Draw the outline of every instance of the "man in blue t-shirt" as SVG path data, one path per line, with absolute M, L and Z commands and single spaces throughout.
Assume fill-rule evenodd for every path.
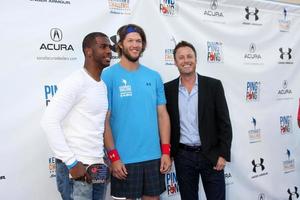
M 107 86 L 108 92 L 109 110 L 106 122 L 105 141 L 105 145 L 108 151 L 108 156 L 112 163 L 111 196 L 118 198 L 134 199 L 139 198 L 153 200 L 159 199 L 159 195 L 165 190 L 164 174 L 169 171 L 171 166 L 170 153 L 170 127 L 169 116 L 165 107 L 166 102 L 162 80 L 158 73 L 139 63 L 139 59 L 146 47 L 146 37 L 142 28 L 134 24 L 131 24 L 120 27 L 117 33 L 118 39 L 116 48 L 120 58 L 120 62 L 110 67 L 102 73 L 102 78 Z

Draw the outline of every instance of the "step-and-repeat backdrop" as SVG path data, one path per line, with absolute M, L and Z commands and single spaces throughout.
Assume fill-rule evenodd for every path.
M 83 66 L 83 56 L 81 46 L 82 39 L 88 32 L 99 31 L 105 32 L 108 36 L 113 37 L 120 26 L 129 23 L 135 23 L 144 28 L 148 39 L 148 46 L 140 62 L 158 71 L 165 82 L 178 76 L 172 53 L 175 44 L 183 39 L 194 44 L 198 52 L 198 73 L 222 80 L 228 102 L 233 129 L 232 162 L 226 166 L 225 172 L 227 199 L 232 200 L 289 200 L 300 199 L 300 130 L 297 124 L 297 114 L 300 92 L 300 7 L 257 0 L 116 0 L 91 0 L 87 1 L 65 0 L 29 0 L 17 1 L 3 1 L 0 8 L 1 36 L 0 83 L 1 99 L 0 108 L 1 112 L 0 139 L 0 199 L 24 199 L 33 200 L 48 199 L 60 199 L 55 184 L 55 165 L 53 155 L 47 143 L 46 137 L 40 127 L 40 118 L 56 91 L 58 82 L 75 70 Z M 166 175 L 166 183 L 167 191 L 162 195 L 162 199 L 180 199 L 176 174 L 174 170 Z M 117 54 L 113 52 L 113 63 L 118 62 Z M 201 199 L 206 199 L 204 193 L 200 190 Z

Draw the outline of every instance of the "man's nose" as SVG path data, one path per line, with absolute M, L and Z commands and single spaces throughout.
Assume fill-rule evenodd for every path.
M 190 62 L 188 61 L 190 60 L 186 57 L 183 58 L 184 63 Z

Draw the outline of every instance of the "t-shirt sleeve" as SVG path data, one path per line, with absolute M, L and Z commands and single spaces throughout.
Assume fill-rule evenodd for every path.
M 108 106 L 108 110 L 111 111 L 112 103 L 112 79 L 108 70 L 104 70 L 102 73 L 101 78 L 104 82 L 106 84 L 107 90 Z
M 159 74 L 157 74 L 156 83 L 157 100 L 157 105 L 161 105 L 166 104 L 166 100 L 165 95 L 163 83 L 161 78 Z

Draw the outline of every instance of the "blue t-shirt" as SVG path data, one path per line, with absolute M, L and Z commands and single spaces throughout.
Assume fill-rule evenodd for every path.
M 102 72 L 102 78 L 107 85 L 108 95 L 109 109 L 111 113 L 111 118 L 110 120 L 115 146 L 120 155 L 122 162 L 126 164 L 130 163 L 134 163 L 161 158 L 160 141 L 157 113 L 157 105 L 167 104 L 166 103 L 163 84 L 160 75 L 156 72 L 140 64 L 136 71 L 129 71 L 123 67 L 118 63 L 108 68 Z

